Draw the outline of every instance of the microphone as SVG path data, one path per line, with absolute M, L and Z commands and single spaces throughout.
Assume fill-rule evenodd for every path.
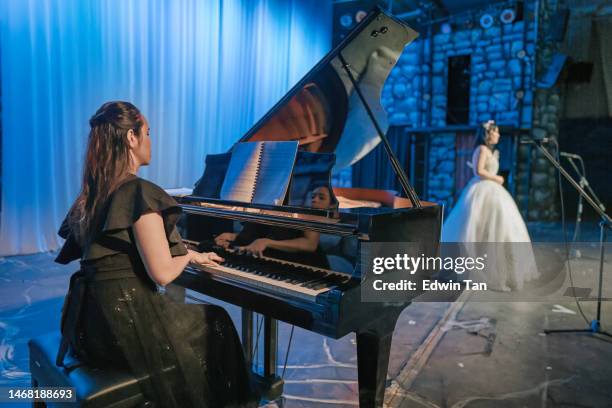
M 581 156 L 580 156 L 576 154 L 564 152 L 560 152 L 559 155 L 571 159 L 581 160 Z

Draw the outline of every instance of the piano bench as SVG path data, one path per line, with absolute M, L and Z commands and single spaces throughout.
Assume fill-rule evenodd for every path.
M 63 367 L 56 366 L 55 361 L 61 338 L 59 333 L 55 332 L 29 341 L 29 362 L 33 387 L 73 387 L 78 406 L 90 408 L 105 407 L 113 408 L 136 407 L 146 407 L 151 405 L 142 394 L 136 378 L 128 372 L 115 369 L 100 369 L 81 366 L 68 370 Z M 34 407 L 74 407 L 76 403 L 46 403 L 38 402 L 33 404 Z M 66 365 L 70 366 L 76 361 L 72 355 L 68 354 L 65 359 Z

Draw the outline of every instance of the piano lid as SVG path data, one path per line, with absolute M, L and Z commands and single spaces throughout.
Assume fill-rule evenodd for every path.
M 388 130 L 387 116 L 380 102 L 382 87 L 404 48 L 417 37 L 418 33 L 377 7 L 363 19 L 336 48 L 331 51 L 266 114 L 238 142 L 299 140 L 301 150 L 325 153 L 336 152 L 336 170 L 349 166 L 359 160 L 374 148 L 380 141 L 377 131 L 359 97 L 341 61 L 340 54 L 348 65 L 383 132 Z

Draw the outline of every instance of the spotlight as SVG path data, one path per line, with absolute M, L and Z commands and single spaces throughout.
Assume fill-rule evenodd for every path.
M 340 24 L 345 28 L 349 28 L 351 27 L 353 23 L 353 19 L 351 15 L 349 14 L 345 14 L 340 17 Z
M 367 15 L 367 12 L 363 10 L 358 10 L 355 15 L 355 19 L 356 23 L 360 23 Z
M 494 23 L 494 19 L 492 15 L 487 13 L 485 14 L 483 14 L 480 19 L 480 26 L 484 29 L 490 28 Z
M 503 10 L 500 15 L 500 21 L 504 24 L 509 24 L 513 22 L 516 18 L 516 14 L 514 9 L 512 9 L 508 8 Z

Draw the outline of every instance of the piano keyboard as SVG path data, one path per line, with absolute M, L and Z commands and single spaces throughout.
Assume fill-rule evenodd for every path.
M 270 292 L 290 295 L 313 302 L 317 296 L 339 285 L 347 282 L 351 279 L 350 275 L 268 257 L 255 257 L 245 254 L 241 254 L 234 250 L 222 250 L 215 248 L 215 252 L 226 260 L 218 266 L 212 266 L 189 263 L 189 268 L 200 270 L 234 281 Z

